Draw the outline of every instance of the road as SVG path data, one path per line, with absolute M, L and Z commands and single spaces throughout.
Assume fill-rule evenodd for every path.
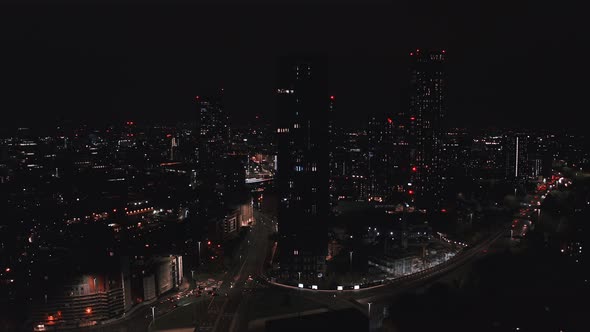
M 178 302 L 182 303 L 182 305 L 187 305 L 201 300 L 190 293 L 192 292 L 188 289 L 177 292 L 170 293 L 151 304 L 145 305 L 134 310 L 134 311 L 125 315 L 127 316 L 111 323 L 84 328 L 79 331 L 106 332 L 144 332 L 148 330 L 148 326 L 152 321 L 152 312 L 151 307 L 154 306 L 155 310 L 156 318 L 160 317 L 170 312 L 175 309 Z M 72 329 L 73 332 L 77 331 L 76 329 Z
M 242 259 L 242 263 L 229 274 L 233 283 L 233 287 L 226 287 L 222 289 L 228 293 L 227 302 L 219 314 L 218 322 L 215 324 L 214 331 L 237 331 L 244 330 L 248 323 L 245 310 L 251 301 L 251 292 L 252 288 L 256 287 L 254 278 L 262 274 L 269 247 L 269 236 L 272 232 L 274 225 L 273 221 L 269 218 L 261 214 L 256 212 L 256 222 L 250 230 L 243 244 L 246 248 L 240 248 L 240 252 L 244 253 Z

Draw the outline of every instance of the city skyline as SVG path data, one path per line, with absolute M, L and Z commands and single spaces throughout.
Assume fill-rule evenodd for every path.
M 584 13 L 571 7 L 533 3 L 443 3 L 439 1 L 335 0 L 270 1 L 204 0 L 198 4 L 183 0 L 149 0 L 149 4 L 88 1 L 87 6 L 65 0 L 59 5 L 41 5 L 38 0 L 22 0 L 32 6 L 0 5 L 0 190 L 0 331 L 15 332 L 67 331 L 72 332 L 268 332 L 313 331 L 398 332 L 447 331 L 586 331 L 590 289 L 587 246 L 590 240 L 590 138 L 585 121 L 588 34 L 580 27 Z

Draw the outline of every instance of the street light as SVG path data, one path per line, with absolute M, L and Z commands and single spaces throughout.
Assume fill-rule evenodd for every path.
M 353 251 L 350 251 L 350 271 L 352 274 L 352 269 L 353 255 Z
M 301 276 L 301 272 L 298 272 L 298 281 L 300 281 Z
M 155 308 L 156 308 L 155 306 L 151 306 L 152 314 L 152 324 L 155 324 Z
M 198 264 L 200 267 L 201 257 L 201 241 L 196 242 L 198 243 Z
M 372 302 L 368 302 L 368 312 L 369 320 L 370 322 L 371 307 Z

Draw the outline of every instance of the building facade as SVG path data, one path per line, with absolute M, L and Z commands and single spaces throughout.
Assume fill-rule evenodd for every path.
M 315 275 L 324 272 L 327 253 L 327 232 L 326 219 L 329 213 L 329 130 L 328 119 L 330 103 L 328 84 L 327 62 L 324 58 L 299 57 L 286 57 L 280 59 L 278 74 L 277 102 L 278 110 L 277 124 L 278 148 L 278 188 L 280 196 L 278 218 L 281 239 L 279 246 L 281 273 L 293 276 L 301 272 L 304 275 Z
M 418 49 L 410 53 L 411 64 L 410 79 L 409 129 L 412 136 L 411 169 L 411 177 L 412 189 L 408 190 L 416 199 L 416 205 L 427 208 L 436 208 L 440 206 L 445 184 L 444 177 L 445 171 L 442 159 L 443 142 L 442 138 L 443 132 L 443 121 L 445 114 L 446 81 L 444 68 L 446 55 L 446 50 L 434 51 L 423 51 Z
M 215 93 L 210 96 L 196 96 L 195 99 L 197 104 L 198 114 L 196 137 L 197 142 L 195 156 L 197 167 L 197 177 L 201 183 L 211 186 L 220 186 L 223 184 L 222 159 L 228 151 L 228 147 L 230 140 L 230 135 L 229 118 L 223 107 L 222 97 L 221 93 Z

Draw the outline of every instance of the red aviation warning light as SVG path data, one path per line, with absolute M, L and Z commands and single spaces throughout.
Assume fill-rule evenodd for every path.
M 334 100 L 335 98 L 334 94 L 333 96 L 332 94 L 330 97 L 330 100 Z
M 414 193 L 414 191 L 413 190 L 409 190 L 408 193 L 409 195 L 413 195 Z
M 391 124 L 393 122 L 391 118 L 387 118 L 388 123 Z
M 411 172 L 416 172 L 417 171 L 417 167 L 416 166 L 412 166 L 411 170 L 413 171 Z

